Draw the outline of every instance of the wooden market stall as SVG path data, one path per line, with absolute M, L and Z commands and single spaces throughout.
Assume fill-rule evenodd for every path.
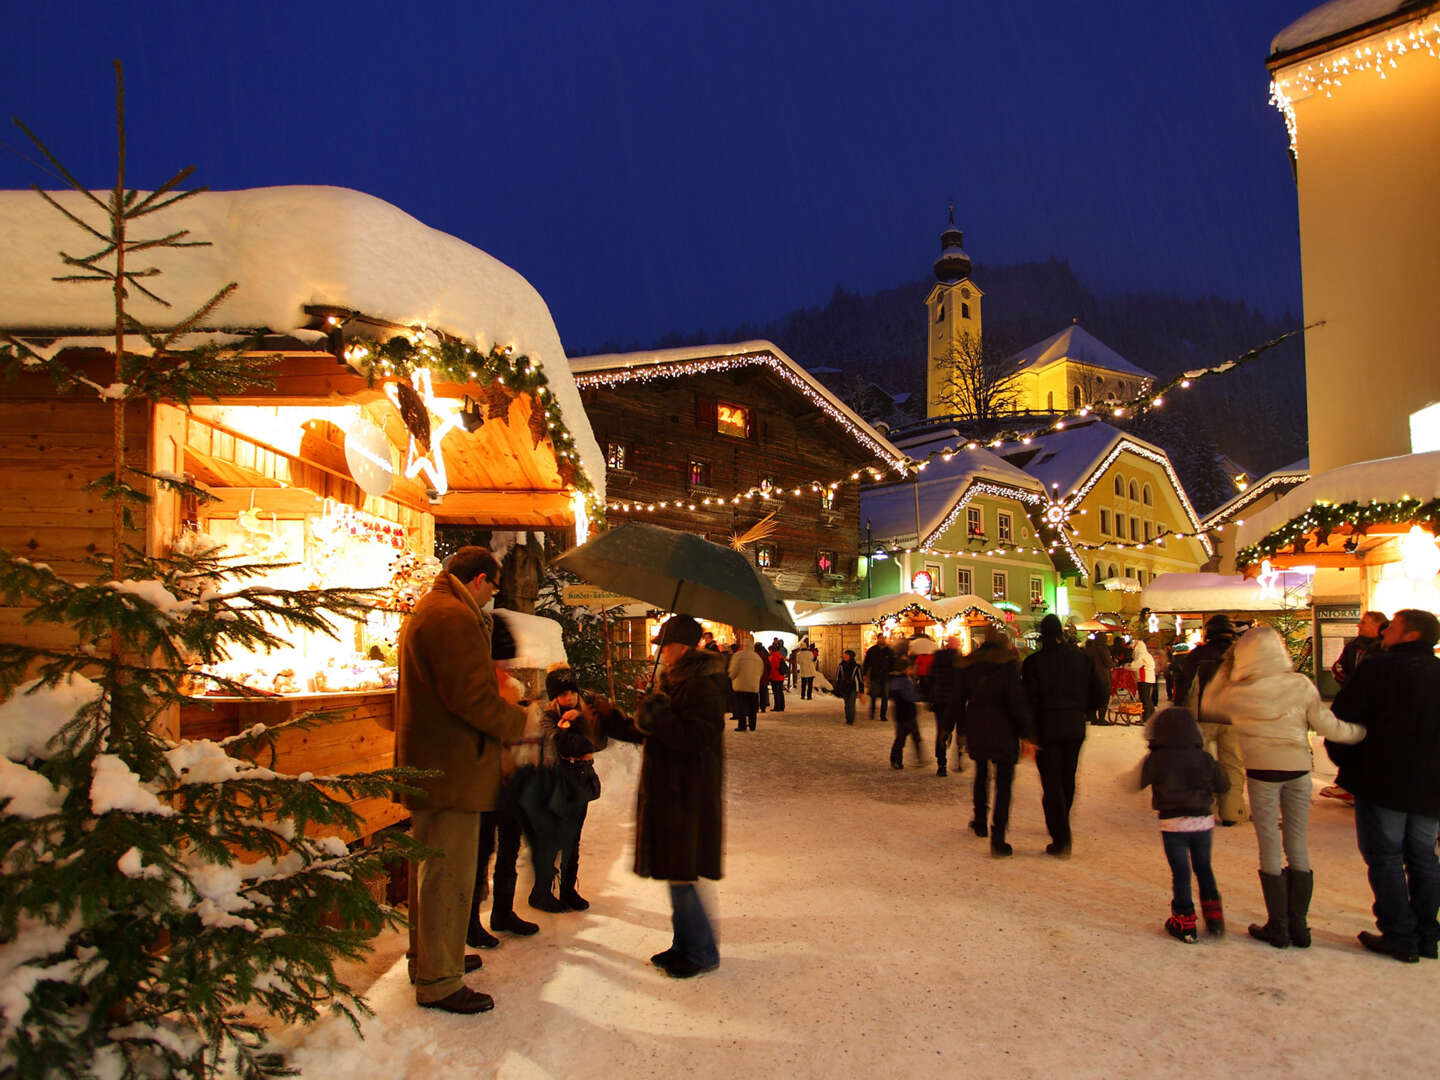
M 888 639 L 899 632 L 908 636 L 921 629 L 938 643 L 948 636 L 958 636 L 962 653 L 971 651 L 974 631 L 987 625 L 1006 627 L 1009 621 L 1003 611 L 978 596 L 970 595 L 932 599 L 920 593 L 901 593 L 843 604 L 825 606 L 795 613 L 796 626 L 819 648 L 822 671 L 832 680 L 844 650 L 853 650 L 858 661 L 878 636 Z
M 124 540 L 154 555 L 223 545 L 225 554 L 274 566 L 255 582 L 293 590 L 334 586 L 376 589 L 376 606 L 364 623 L 337 622 L 334 635 L 292 633 L 289 649 L 267 654 L 236 653 L 214 673 L 243 682 L 261 697 L 205 692 L 204 672 L 197 672 L 196 698 L 173 718 L 173 734 L 183 738 L 219 738 L 316 708 L 335 714 L 333 723 L 281 735 L 277 768 L 320 775 L 388 767 L 393 761 L 394 643 L 404 613 L 433 578 L 435 525 L 462 524 L 500 529 L 587 528 L 588 513 L 603 497 L 603 467 L 546 305 L 523 279 L 482 252 L 424 226 L 379 200 L 338 189 L 287 188 L 199 195 L 183 204 L 217 229 L 207 272 L 223 278 L 272 267 L 248 301 L 243 288 L 215 326 L 198 326 L 188 343 L 246 341 L 246 351 L 267 358 L 268 382 L 189 407 L 136 402 L 126 409 L 126 461 L 151 473 L 174 474 L 208 491 L 214 501 L 187 500 L 147 481 L 151 500 Z M 0 548 L 49 565 L 64 578 L 93 580 L 99 570 L 91 559 L 110 550 L 110 509 L 88 485 L 111 463 L 111 405 L 94 392 L 114 377 L 104 299 L 57 288 L 46 276 L 56 243 L 39 223 L 47 211 L 31 193 L 0 193 L 0 224 L 14 224 L 21 243 L 0 256 L 0 277 L 40 276 L 25 289 L 0 297 L 0 328 L 88 379 L 62 395 L 47 376 L 25 374 L 0 386 L 0 489 L 9 511 L 0 522 Z M 24 625 L 22 609 L 0 607 L 0 640 L 63 638 L 65 630 Z M 406 816 L 402 807 L 380 799 L 357 805 L 367 835 Z M 170 287 L 181 310 L 190 291 L 213 289 L 180 273 Z

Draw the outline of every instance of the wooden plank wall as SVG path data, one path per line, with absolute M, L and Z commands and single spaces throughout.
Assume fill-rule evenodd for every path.
M 0 399 L 0 484 L 6 511 L 0 518 L 0 548 L 50 566 L 60 576 L 76 581 L 92 579 L 97 571 L 86 560 L 93 555 L 109 556 L 111 548 L 111 506 L 85 487 L 111 466 L 112 406 L 99 401 Z M 73 635 L 63 628 L 23 624 L 23 609 L 0 606 L 0 640 L 21 641 L 44 647 L 73 644 Z M 126 463 L 145 469 L 149 461 L 149 405 L 137 402 L 126 409 Z M 143 530 L 129 530 L 124 541 L 143 548 L 147 544 Z

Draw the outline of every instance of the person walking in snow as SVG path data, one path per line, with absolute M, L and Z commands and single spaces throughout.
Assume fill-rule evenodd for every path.
M 909 663 L 888 681 L 895 735 L 890 752 L 891 769 L 903 770 L 903 751 L 906 739 L 911 738 L 914 743 L 917 760 L 921 757 L 921 742 L 918 725 L 919 693 L 914 681 L 915 664 Z
M 778 713 L 785 710 L 785 683 L 791 669 L 786 657 L 786 651 L 778 638 L 773 640 L 767 656 L 768 672 L 768 680 L 773 700 L 773 710 Z
M 878 702 L 880 722 L 886 722 L 889 696 L 888 684 L 895 666 L 895 656 L 888 644 L 877 634 L 874 641 L 864 655 L 862 667 L 870 698 L 869 715 L 871 720 L 875 719 L 876 707 Z
M 1218 799 L 1217 810 L 1222 826 L 1234 826 L 1245 818 L 1245 801 L 1240 789 L 1244 779 L 1242 752 L 1234 727 L 1215 711 L 1204 706 L 1204 698 L 1210 681 L 1223 662 L 1237 635 L 1236 626 L 1227 614 L 1215 614 L 1206 621 L 1203 644 L 1185 654 L 1176 661 L 1175 702 L 1190 709 L 1199 720 L 1208 747 L 1214 746 L 1214 754 L 1230 780 L 1230 786 Z
M 1137 682 L 1137 691 L 1142 707 L 1142 721 L 1147 722 L 1157 706 L 1156 691 L 1156 661 L 1144 639 L 1138 637 L 1133 643 L 1131 659 L 1127 665 L 1135 674 Z
M 855 724 L 856 704 L 861 684 L 861 671 L 853 650 L 845 649 L 837 669 L 834 691 L 843 701 L 846 724 L 851 725 Z
M 1088 638 L 1082 650 L 1088 656 L 1103 677 L 1106 688 L 1106 701 L 1091 712 L 1090 722 L 1099 725 L 1108 723 L 1105 714 L 1110 692 L 1114 659 L 1105 633 L 1101 630 Z
M 651 962 L 675 978 L 689 978 L 716 969 L 720 960 L 714 931 L 696 887 L 699 878 L 718 879 L 722 876 L 725 664 L 720 655 L 698 648 L 701 626 L 687 615 L 674 615 L 662 627 L 657 639 L 663 671 L 658 689 L 641 700 L 632 719 L 605 700 L 596 700 L 595 712 L 611 736 L 644 745 L 637 799 L 634 870 L 640 876 L 669 881 L 673 934 L 671 947 L 651 957 Z
M 812 700 L 813 696 L 815 678 L 818 668 L 816 653 L 813 646 L 807 641 L 803 641 L 792 653 L 791 660 L 799 681 L 799 691 L 801 700 Z
M 1149 733 L 1149 751 L 1141 765 L 1139 788 L 1152 787 L 1152 805 L 1159 818 L 1164 851 L 1172 873 L 1171 915 L 1164 924 L 1165 931 L 1185 944 L 1199 940 L 1190 883 L 1192 870 L 1197 883 L 1208 934 L 1223 936 L 1224 928 L 1221 898 L 1211 864 L 1215 821 L 1211 809 L 1214 794 L 1226 790 L 1230 780 L 1212 756 L 1204 750 L 1204 739 L 1193 714 L 1183 707 L 1171 706 L 1154 714 Z
M 728 662 L 728 673 L 736 701 L 734 716 L 737 731 L 755 730 L 761 689 L 768 670 L 768 663 L 756 651 L 739 642 Z
M 1054 857 L 1068 858 L 1072 847 L 1070 815 L 1074 800 L 1079 757 L 1087 729 L 1087 717 L 1104 704 L 1109 696 L 1109 683 L 1086 654 L 1065 640 L 1061 621 L 1054 613 L 1045 615 L 1040 624 L 1040 648 L 1026 658 L 1022 666 L 1022 678 L 1036 726 L 1037 740 L 1036 764 L 1042 784 L 1042 807 L 1051 842 L 1044 851 Z
M 980 837 L 989 836 L 992 856 L 1010 856 L 1014 851 L 1006 840 L 1014 770 L 1019 756 L 1021 740 L 1033 741 L 1032 717 L 1022 682 L 1019 663 L 1005 631 L 993 626 L 986 629 L 983 644 L 966 658 L 960 672 L 959 695 L 962 720 L 968 753 L 976 765 L 972 791 L 974 814 L 969 827 Z M 992 767 L 995 775 L 995 798 L 991 822 L 987 829 L 988 795 L 988 774 Z
M 948 773 L 949 747 L 953 736 L 957 745 L 957 773 L 963 768 L 963 754 L 958 745 L 963 739 L 963 730 L 957 733 L 959 675 L 960 655 L 956 638 L 947 637 L 942 646 L 931 655 L 929 674 L 929 698 L 935 721 L 935 755 L 937 763 L 937 776 L 945 777 Z
M 761 661 L 762 671 L 759 687 L 757 708 L 759 713 L 768 712 L 769 690 L 769 652 L 759 640 L 755 640 L 752 650 Z
M 1252 822 L 1259 847 L 1259 874 L 1268 922 L 1248 927 L 1251 936 L 1277 947 L 1308 947 L 1312 941 L 1306 920 L 1314 885 L 1306 839 L 1311 797 L 1311 749 L 1307 732 L 1314 730 L 1336 743 L 1353 744 L 1364 738 L 1365 728 L 1336 718 L 1309 679 L 1295 672 L 1283 640 L 1273 628 L 1256 625 L 1239 637 L 1207 689 L 1204 705 L 1233 724 L 1244 759 Z

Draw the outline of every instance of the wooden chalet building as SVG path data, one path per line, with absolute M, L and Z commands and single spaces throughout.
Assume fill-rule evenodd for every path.
M 698 534 L 724 545 L 773 514 L 773 530 L 745 547 L 786 599 L 816 602 L 849 601 L 863 595 L 860 553 L 860 481 L 903 476 L 906 456 L 771 342 L 753 342 L 572 358 L 570 363 L 591 427 L 606 458 L 608 520 L 643 520 Z

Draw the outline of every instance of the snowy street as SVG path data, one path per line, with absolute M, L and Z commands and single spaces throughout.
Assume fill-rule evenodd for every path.
M 1227 939 L 1185 946 L 1164 935 L 1170 880 L 1148 794 L 1125 789 L 1121 778 L 1144 754 L 1141 728 L 1091 728 L 1081 760 L 1072 860 L 1048 858 L 1034 762 L 1018 766 L 1010 831 L 1015 856 L 997 860 L 969 830 L 972 763 L 945 779 L 935 776 L 931 724 L 922 717 L 926 759 L 897 772 L 887 766 L 891 727 L 861 716 L 847 728 L 836 698 L 818 695 L 812 703 L 789 697 L 784 714 L 761 713 L 756 733 L 727 732 L 727 874 L 712 892 L 723 961 L 714 974 L 674 981 L 646 961 L 671 942 L 665 885 L 633 876 L 629 850 L 637 753 L 623 744 L 599 755 L 605 793 L 592 808 L 583 839 L 579 889 L 593 903 L 589 912 L 550 916 L 516 905 L 542 932 L 524 940 L 508 935 L 466 982 L 498 1001 L 488 1015 L 457 1016 L 418 1009 L 406 979 L 403 935 L 381 938 L 370 969 L 353 975 L 376 1011 L 361 1045 L 342 1021 L 283 1038 L 306 1076 L 361 1080 L 406 1077 L 886 1076 L 1099 1077 L 1318 1075 L 1337 1077 L 1425 1075 L 1440 1043 L 1440 962 L 1408 966 L 1363 951 L 1354 934 L 1373 927 L 1364 865 L 1355 849 L 1351 809 L 1315 795 L 1309 837 L 1316 880 L 1310 950 L 1277 950 L 1248 938 L 1246 924 L 1264 919 L 1251 826 L 1217 829 L 1214 861 L 1230 929 Z M 1316 792 L 1335 772 L 1317 744 Z

